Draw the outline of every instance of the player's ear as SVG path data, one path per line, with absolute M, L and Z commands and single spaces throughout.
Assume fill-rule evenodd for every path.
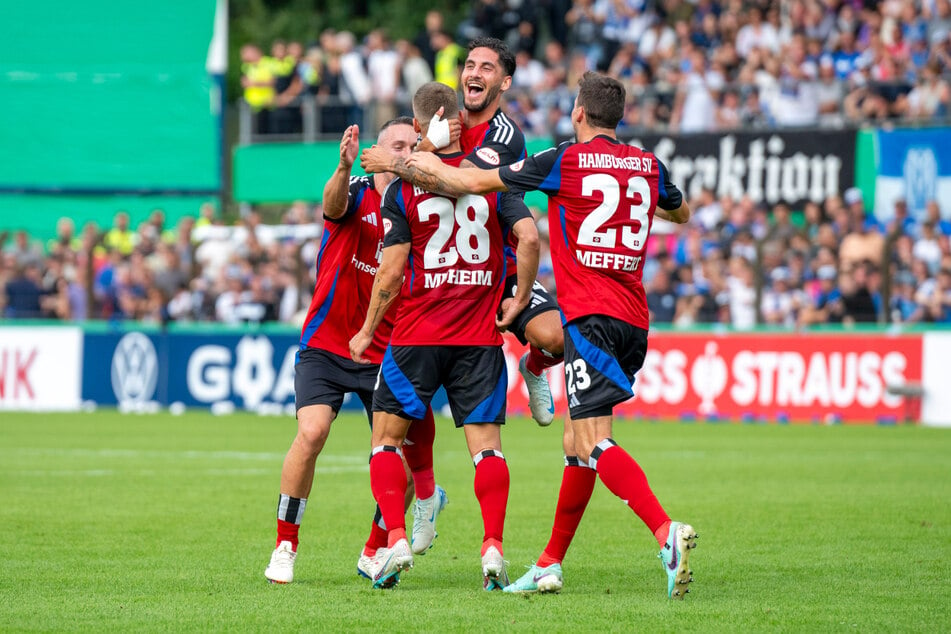
M 583 123 L 586 117 L 584 107 L 582 106 L 577 106 L 575 114 L 575 121 L 579 123 Z
M 507 75 L 501 84 L 501 91 L 506 91 L 510 88 L 512 81 L 512 77 Z
M 418 133 L 422 133 L 422 129 L 418 120 L 414 117 L 413 122 L 414 131 Z

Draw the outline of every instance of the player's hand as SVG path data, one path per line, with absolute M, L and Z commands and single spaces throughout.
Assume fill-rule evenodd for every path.
M 392 155 L 382 147 L 375 145 L 362 151 L 361 156 L 361 167 L 368 173 L 383 173 L 391 171 L 391 165 Z
M 499 314 L 496 320 L 496 326 L 501 332 L 505 332 L 509 326 L 513 323 L 516 318 L 528 305 L 528 300 L 520 302 L 513 298 L 507 298 L 502 300 L 500 307 Z
M 457 118 L 448 120 L 449 125 L 450 129 L 450 143 L 455 143 L 461 139 L 462 129 L 462 124 L 461 119 L 457 117 Z
M 357 154 L 359 150 L 359 125 L 351 125 L 345 130 L 341 140 L 339 161 L 341 165 L 347 168 L 351 168 L 356 159 Z
M 406 159 L 407 165 L 415 168 L 424 174 L 432 176 L 435 175 L 443 164 L 442 160 L 433 153 L 425 152 L 415 152 Z
M 357 334 L 352 337 L 349 343 L 349 350 L 353 361 L 362 364 L 370 364 L 373 362 L 363 356 L 364 353 L 372 341 L 372 334 L 367 333 L 361 329 Z

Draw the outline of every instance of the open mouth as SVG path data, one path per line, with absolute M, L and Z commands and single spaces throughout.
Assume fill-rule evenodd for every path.
M 469 82 L 466 86 L 466 97 L 469 99 L 477 99 L 481 97 L 485 92 L 485 87 L 483 84 L 476 82 Z

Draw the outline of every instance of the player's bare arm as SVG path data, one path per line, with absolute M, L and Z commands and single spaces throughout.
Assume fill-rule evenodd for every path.
M 389 154 L 375 147 L 365 149 L 361 155 L 361 165 L 367 172 L 378 173 L 384 171 L 396 174 L 399 178 L 427 191 L 455 198 L 465 194 L 466 192 L 452 189 L 448 187 L 437 177 L 421 171 L 417 168 L 408 164 L 406 159 Z
M 476 169 L 456 168 L 445 164 L 436 155 L 425 152 L 416 152 L 406 160 L 407 165 L 421 174 L 438 182 L 442 188 L 454 192 L 455 198 L 464 193 L 481 194 L 493 192 L 504 192 L 509 190 L 499 176 L 498 168 L 488 170 Z
M 512 231 L 518 239 L 518 244 L 516 254 L 517 276 L 517 289 L 515 297 L 502 303 L 502 312 L 495 325 L 501 330 L 505 330 L 528 305 L 531 299 L 533 286 L 538 273 L 540 242 L 536 224 L 533 218 L 524 218 L 512 225 Z
M 323 207 L 325 216 L 332 219 L 340 218 L 345 214 L 348 204 L 349 180 L 352 167 L 356 159 L 359 149 L 359 126 L 351 125 L 344 131 L 340 145 L 338 164 L 333 174 L 325 185 L 323 193 Z
M 375 276 L 366 318 L 364 324 L 359 332 L 351 338 L 349 346 L 352 360 L 362 364 L 370 364 L 371 360 L 364 358 L 363 354 L 369 346 L 376 330 L 388 310 L 399 296 L 403 277 L 403 272 L 410 252 L 411 242 L 389 246 L 383 249 L 382 261 Z
M 682 224 L 688 222 L 691 214 L 690 209 L 686 200 L 683 200 L 679 208 L 675 210 L 666 210 L 660 207 L 655 208 L 655 217 L 675 223 Z

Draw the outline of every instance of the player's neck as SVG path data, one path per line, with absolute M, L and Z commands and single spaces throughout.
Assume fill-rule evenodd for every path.
M 391 173 L 375 173 L 373 176 L 374 189 L 382 196 L 390 183 L 395 179 L 395 175 Z
M 464 110 L 464 120 L 466 128 L 473 128 L 482 124 L 490 120 L 499 109 L 501 102 L 497 101 L 478 112 L 474 112 L 469 110 Z
M 586 143 L 598 136 L 605 136 L 617 140 L 616 130 L 612 129 L 593 127 L 585 124 L 581 124 L 576 131 L 576 138 L 578 143 Z
M 462 152 L 461 144 L 457 141 L 456 141 L 449 144 L 448 146 L 438 149 L 435 153 L 439 155 L 450 155 Z

